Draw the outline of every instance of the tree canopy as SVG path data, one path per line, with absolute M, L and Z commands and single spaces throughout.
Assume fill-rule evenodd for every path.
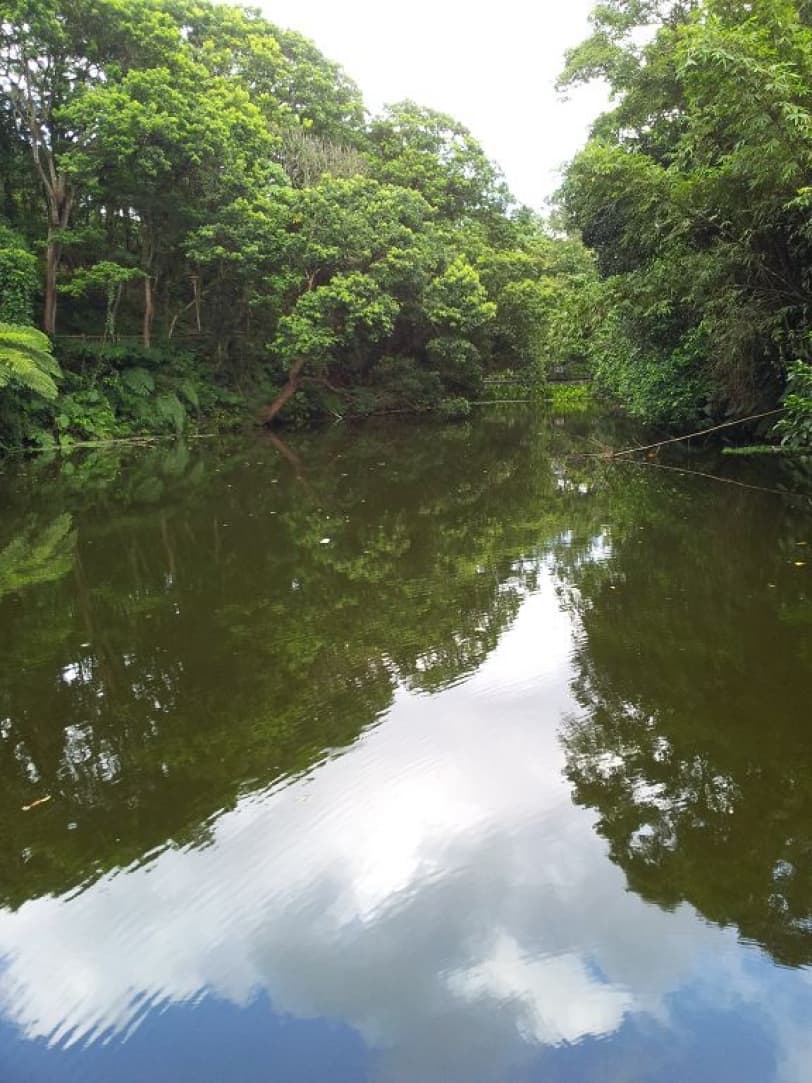
M 700 415 L 742 415 L 776 405 L 784 388 L 788 365 L 810 362 L 809 285 L 812 262 L 808 216 L 810 203 L 809 164 L 812 147 L 812 10 L 803 0 L 765 0 L 756 4 L 738 4 L 725 0 L 609 0 L 593 9 L 591 37 L 569 53 L 561 81 L 563 88 L 599 77 L 609 82 L 614 107 L 596 122 L 590 141 L 570 165 L 560 196 L 565 218 L 595 253 L 602 279 L 594 304 L 600 314 L 591 351 L 599 381 L 639 415 L 652 420 L 683 423 Z
M 567 267 L 554 251 L 579 247 L 554 235 L 537 216 L 516 206 L 499 171 L 472 134 L 455 119 L 408 101 L 389 106 L 381 116 L 369 118 L 353 80 L 300 35 L 274 26 L 256 11 L 202 0 L 40 0 L 13 4 L 0 20 L 0 182 L 0 279 L 3 319 L 24 325 L 35 318 L 53 341 L 64 372 L 60 398 L 51 409 L 39 398 L 5 404 L 4 442 L 104 438 L 146 423 L 157 429 L 190 412 L 260 414 L 266 420 L 460 404 L 477 392 L 484 374 L 493 369 L 522 368 L 541 377 L 555 352 L 552 299 L 582 293 L 592 262 L 581 248 Z M 173 401 L 172 411 L 155 409 L 160 395 Z
M 50 405 L 34 388 L 8 385 L 0 411 L 1 443 L 58 442 L 180 427 L 193 418 L 289 420 L 435 408 L 463 414 L 489 374 L 512 369 L 539 380 L 552 362 L 593 372 L 597 386 L 644 420 L 678 427 L 787 408 L 777 435 L 800 446 L 812 442 L 809 315 L 812 124 L 812 12 L 802 0 L 740 5 L 724 0 L 609 0 L 594 7 L 591 36 L 566 55 L 561 89 L 603 78 L 612 101 L 565 172 L 552 225 L 514 201 L 499 169 L 472 133 L 453 117 L 406 99 L 370 117 L 353 80 L 302 36 L 275 26 L 257 11 L 203 0 L 13 0 L 0 21 L 0 320 L 13 325 L 39 324 L 52 341 L 64 377 Z M 150 393 L 129 368 L 152 372 Z

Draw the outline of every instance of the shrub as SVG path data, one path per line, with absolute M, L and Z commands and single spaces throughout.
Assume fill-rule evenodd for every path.
M 463 420 L 470 416 L 471 410 L 471 405 L 469 401 L 462 397 L 443 399 L 437 404 L 435 413 L 443 420 L 449 421 L 454 420 Z
M 789 366 L 786 390 L 782 400 L 785 408 L 785 416 L 774 426 L 774 431 L 782 437 L 782 445 L 789 448 L 807 449 L 812 448 L 812 365 L 802 361 L 797 361 Z

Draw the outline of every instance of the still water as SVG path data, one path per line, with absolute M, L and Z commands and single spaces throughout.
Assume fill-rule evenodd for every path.
M 618 438 L 587 415 L 563 418 L 516 411 L 484 414 L 469 425 L 369 424 L 289 437 L 111 452 L 5 468 L 0 485 L 0 1072 L 3 1083 L 248 1083 L 456 1081 L 806 1083 L 812 1078 L 812 502 L 767 490 L 804 488 L 777 468 L 712 458 L 688 464 L 739 483 L 572 455 Z

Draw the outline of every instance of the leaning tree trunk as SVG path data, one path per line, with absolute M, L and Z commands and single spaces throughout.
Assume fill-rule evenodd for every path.
M 282 409 L 299 388 L 301 373 L 305 363 L 305 358 L 298 358 L 289 370 L 287 382 L 272 403 L 262 412 L 261 417 L 263 424 L 270 425 Z

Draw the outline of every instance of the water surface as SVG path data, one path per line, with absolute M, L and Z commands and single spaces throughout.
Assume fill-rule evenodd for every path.
M 617 465 L 572 454 L 620 438 L 595 419 L 503 411 L 460 426 L 378 423 L 299 435 L 280 445 L 264 439 L 112 452 L 4 468 L 0 492 L 0 1071 L 4 1083 L 242 1081 L 742 1081 L 806 1083 L 812 1070 L 812 521 L 802 480 L 777 469 L 714 459 L 680 462 L 739 484 L 647 466 Z

